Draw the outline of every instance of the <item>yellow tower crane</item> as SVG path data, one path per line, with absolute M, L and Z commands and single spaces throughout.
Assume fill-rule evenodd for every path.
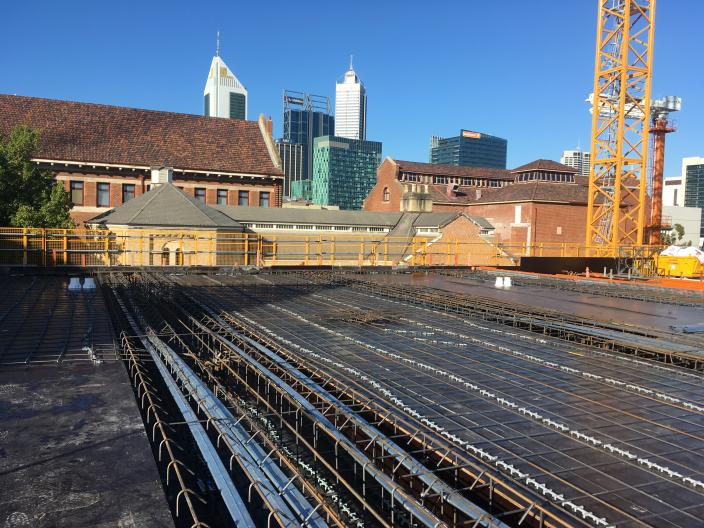
M 652 68 L 652 58 L 656 0 L 598 0 L 598 22 L 594 85 L 594 91 L 589 100 L 592 104 L 591 164 L 589 182 L 586 241 L 590 256 L 618 256 L 620 248 L 627 246 L 641 246 L 644 242 L 646 219 L 648 141 Z

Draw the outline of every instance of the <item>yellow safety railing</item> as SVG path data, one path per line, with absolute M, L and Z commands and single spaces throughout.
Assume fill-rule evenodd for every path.
M 356 266 L 393 265 L 406 264 L 410 266 L 490 266 L 518 264 L 522 256 L 577 257 L 590 256 L 586 247 L 578 244 L 503 244 L 473 236 L 462 238 L 449 238 L 437 233 L 428 236 L 402 237 L 389 237 L 384 233 L 326 233 L 306 235 L 276 233 L 271 235 L 231 232 L 155 229 L 104 230 L 17 228 L 0 228 L 0 265 L 29 266 L 282 266 L 290 265 L 313 266 L 352 265 Z

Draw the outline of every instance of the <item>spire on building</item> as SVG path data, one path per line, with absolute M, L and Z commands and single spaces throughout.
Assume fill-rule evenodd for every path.
M 204 116 L 241 119 L 247 119 L 247 111 L 248 93 L 246 89 L 226 64 L 220 55 L 220 33 L 218 29 L 216 37 L 216 48 L 215 55 L 212 60 L 204 91 Z

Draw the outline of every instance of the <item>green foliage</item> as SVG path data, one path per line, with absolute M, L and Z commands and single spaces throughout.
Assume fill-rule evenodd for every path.
M 69 215 L 71 204 L 68 195 L 60 184 L 56 183 L 51 173 L 41 170 L 31 161 L 39 143 L 39 134 L 28 127 L 20 125 L 14 128 L 8 137 L 0 137 L 0 226 L 69 228 L 75 226 Z
M 684 227 L 680 224 L 676 223 L 673 227 L 672 231 L 663 234 L 663 243 L 666 245 L 672 245 L 676 244 L 681 241 L 684 236 L 685 232 Z

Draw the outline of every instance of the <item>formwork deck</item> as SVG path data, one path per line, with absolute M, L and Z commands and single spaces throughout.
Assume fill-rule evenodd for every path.
M 272 275 L 259 277 L 172 277 L 177 285 L 217 310 L 223 310 L 255 322 L 266 333 L 296 345 L 295 349 L 307 362 L 366 392 L 373 399 L 453 444 L 455 449 L 471 455 L 527 489 L 544 495 L 545 500 L 570 511 L 586 511 L 611 526 L 699 527 L 704 516 L 704 418 L 704 379 L 700 373 L 593 350 L 491 323 L 457 317 L 346 287 L 310 287 L 301 276 Z
M 602 296 L 597 290 L 590 294 L 587 285 L 581 284 L 581 291 L 562 290 L 554 287 L 544 287 L 528 285 L 515 285 L 508 289 L 495 288 L 493 276 L 474 278 L 459 278 L 435 275 L 415 276 L 405 275 L 397 278 L 404 283 L 418 284 L 453 292 L 484 296 L 504 301 L 547 309 L 557 310 L 587 318 L 593 318 L 604 321 L 617 321 L 623 324 L 635 324 L 663 330 L 670 330 L 670 326 L 701 323 L 704 316 L 704 302 L 701 307 L 676 305 L 653 301 Z
M 98 365 L 92 362 L 83 347 L 91 344 L 96 351 L 112 349 L 112 328 L 100 291 L 70 295 L 66 289 L 68 277 L 48 276 L 4 276 L 0 281 L 0 465 L 0 527 L 161 527 L 174 526 L 146 434 L 124 366 L 113 357 Z

